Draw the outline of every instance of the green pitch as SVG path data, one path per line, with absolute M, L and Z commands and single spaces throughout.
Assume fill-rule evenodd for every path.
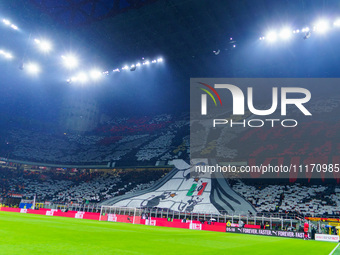
M 311 241 L 274 237 L 266 237 L 249 235 L 190 230 L 127 224 L 68 218 L 43 216 L 17 213 L 0 212 L 0 254 L 66 254 L 97 254 L 101 255 L 108 254 L 155 254 L 159 255 L 168 254 L 203 254 L 207 255 L 214 254 L 271 254 L 318 254 L 328 254 L 336 247 L 335 243 Z

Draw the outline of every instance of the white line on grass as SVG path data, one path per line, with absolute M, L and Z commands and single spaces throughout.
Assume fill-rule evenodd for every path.
M 340 244 L 340 242 L 331 252 L 329 255 L 332 255 L 338 247 Z

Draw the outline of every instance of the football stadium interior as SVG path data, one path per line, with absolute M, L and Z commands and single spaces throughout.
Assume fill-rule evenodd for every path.
M 340 254 L 340 119 L 340 79 L 340 2 L 335 0 L 213 0 L 32 0 L 22 1 L 2 0 L 0 4 L 0 72 L 0 254 L 302 254 Z M 271 94 L 264 83 L 273 86 Z M 232 92 L 223 94 L 222 87 Z

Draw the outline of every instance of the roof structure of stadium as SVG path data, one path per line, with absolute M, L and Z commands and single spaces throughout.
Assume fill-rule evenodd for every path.
M 280 24 L 288 22 L 294 24 L 307 25 L 317 17 L 326 13 L 330 17 L 339 7 L 339 3 L 333 0 L 325 1 L 320 5 L 320 1 L 276 1 L 262 0 L 218 1 L 186 0 L 182 1 L 168 0 L 62 0 L 58 1 L 46 0 L 32 0 L 22 3 L 6 0 L 1 9 L 12 11 L 25 9 L 26 15 L 23 19 L 39 21 L 43 23 L 50 22 L 54 27 L 58 26 L 79 36 L 105 54 L 107 61 L 114 59 L 126 60 L 161 54 L 175 61 L 180 70 L 197 70 L 201 74 L 208 66 L 201 63 L 206 61 L 207 55 L 215 56 L 214 51 L 221 55 L 230 54 L 236 46 L 244 44 L 247 39 L 257 40 L 274 21 Z

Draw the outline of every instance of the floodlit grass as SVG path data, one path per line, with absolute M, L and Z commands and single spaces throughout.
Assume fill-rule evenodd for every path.
M 262 254 L 309 254 L 329 254 L 335 247 L 336 243 L 318 242 L 276 237 L 268 237 L 249 235 L 190 230 L 127 224 L 68 218 L 4 212 L 0 212 L 0 254 L 66 254 L 98 254 L 102 255 L 107 254 L 203 254 Z

